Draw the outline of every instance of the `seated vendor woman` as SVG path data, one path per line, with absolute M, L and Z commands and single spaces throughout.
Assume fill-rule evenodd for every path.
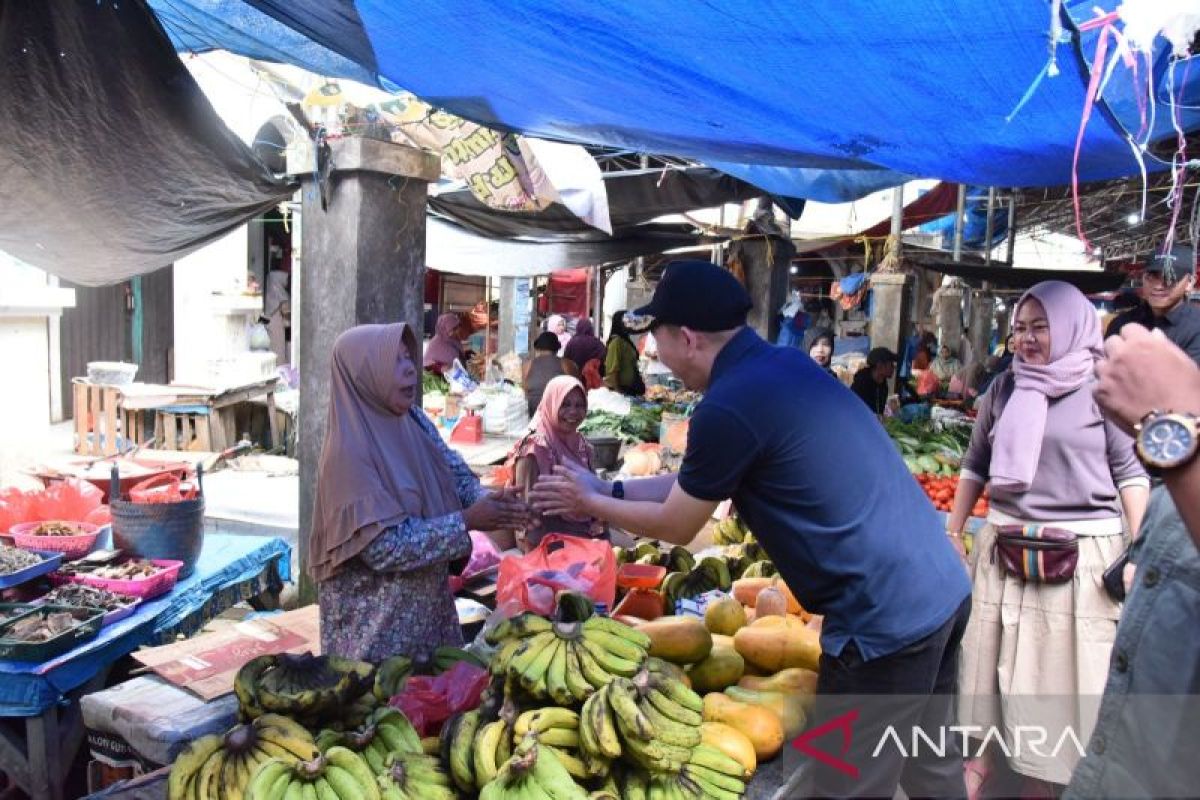
M 521 493 L 528 492 L 542 475 L 551 475 L 558 466 L 580 467 L 592 471 L 592 447 L 577 430 L 588 413 L 587 397 L 581 382 L 572 376 L 558 376 L 548 381 L 536 412 L 532 431 L 515 448 L 511 459 L 515 461 L 513 483 Z M 536 547 L 546 533 L 562 533 L 587 537 L 604 536 L 604 525 L 590 516 L 541 516 L 525 531 L 520 543 L 525 551 Z
M 425 659 L 439 646 L 463 642 L 449 582 L 450 563 L 471 555 L 470 530 L 514 529 L 528 524 L 527 506 L 508 492 L 488 494 L 457 453 L 451 451 L 415 401 L 420 378 L 418 341 L 407 324 L 359 326 L 343 333 L 334 344 L 328 424 L 319 465 L 308 557 L 310 575 L 318 586 L 322 648 L 326 654 L 376 662 L 396 654 Z

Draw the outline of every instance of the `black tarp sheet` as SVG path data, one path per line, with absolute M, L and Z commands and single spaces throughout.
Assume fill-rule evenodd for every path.
M 164 31 L 142 0 L 97 3 L 80 0 L 0 0 L 0 250 L 77 284 L 98 286 L 162 268 L 292 195 L 294 186 L 273 176 L 252 151 L 225 126 L 177 56 Z
M 763 196 L 762 189 L 707 167 L 684 168 L 605 175 L 604 180 L 613 232 L 612 236 L 588 225 L 563 205 L 554 203 L 542 211 L 516 213 L 490 208 L 479 201 L 467 189 L 430 196 L 428 205 L 432 211 L 478 234 L 489 237 L 538 242 L 601 242 L 646 233 L 637 227 L 659 217 L 749 200 Z M 793 208 L 794 216 L 799 216 L 804 201 L 799 202 L 799 208 Z

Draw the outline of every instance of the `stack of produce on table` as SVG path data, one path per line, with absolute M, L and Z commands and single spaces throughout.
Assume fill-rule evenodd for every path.
M 948 476 L 924 474 L 918 474 L 916 478 L 931 501 L 939 511 L 948 512 L 952 510 L 959 483 L 959 478 L 957 474 Z M 989 507 L 989 498 L 986 489 L 971 509 L 970 516 L 984 518 L 988 515 Z
M 679 390 L 659 385 L 647 387 L 645 396 L 648 401 L 664 404 L 667 411 L 673 411 L 672 406 L 676 409 L 685 409 L 698 403 L 703 398 L 700 393 L 687 390 Z
M 640 405 L 635 403 L 628 414 L 624 416 L 601 410 L 590 411 L 578 431 L 586 436 L 613 436 L 628 444 L 651 443 L 657 442 L 663 410 L 661 406 L 653 405 Z
M 492 651 L 479 704 L 447 719 L 436 737 L 424 738 L 400 709 L 415 670 L 439 671 L 475 657 L 459 650 L 443 649 L 428 664 L 418 665 L 401 655 L 375 665 L 324 656 L 283 655 L 255 658 L 241 669 L 235 682 L 243 723 L 226 733 L 196 740 L 179 756 L 170 775 L 169 798 L 404 800 L 575 798 L 579 800 L 740 797 L 760 762 L 777 756 L 786 740 L 802 730 L 815 686 L 819 633 L 804 622 L 803 612 L 779 579 L 728 580 L 729 595 L 714 590 L 703 616 L 664 616 L 636 627 L 593 613 L 592 602 L 580 594 L 561 592 L 554 619 L 526 612 L 498 622 L 484 633 Z M 685 581 L 718 568 L 673 551 L 661 555 Z
M 958 472 L 962 458 L 970 439 L 972 429 L 969 425 L 925 422 L 904 423 L 894 419 L 885 421 L 885 426 L 912 474 L 954 475 Z
M 714 544 L 725 546 L 754 542 L 755 540 L 751 531 L 736 515 L 731 515 L 715 525 L 713 531 L 713 540 Z

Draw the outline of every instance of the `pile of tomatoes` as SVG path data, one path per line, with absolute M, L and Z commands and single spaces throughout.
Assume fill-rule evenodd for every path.
M 935 475 L 928 473 L 922 473 L 914 476 L 936 508 L 940 511 L 948 512 L 952 510 L 960 478 L 957 474 L 949 476 Z M 982 518 L 987 516 L 989 505 L 986 490 L 976 502 L 969 516 Z

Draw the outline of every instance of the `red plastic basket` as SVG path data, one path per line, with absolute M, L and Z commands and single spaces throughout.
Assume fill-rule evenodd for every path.
M 32 532 L 47 522 L 28 522 L 13 526 L 10 532 L 15 545 L 24 549 L 59 552 L 69 559 L 79 558 L 89 553 L 95 545 L 100 530 L 97 525 L 81 522 L 56 522 L 52 523 L 73 527 L 79 531 L 79 535 L 67 536 L 57 536 L 37 535 Z
M 130 580 L 100 578 L 86 574 L 71 575 L 71 581 L 121 594 L 131 595 L 147 600 L 163 595 L 170 591 L 176 584 L 183 562 L 171 560 L 150 560 L 153 565 L 165 568 L 163 570 L 145 578 Z

